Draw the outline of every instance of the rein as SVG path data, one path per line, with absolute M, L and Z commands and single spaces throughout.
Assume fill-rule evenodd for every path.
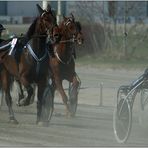
M 34 38 L 38 38 L 43 37 L 47 37 L 47 35 L 35 35 L 31 37 Z
M 65 65 L 70 63 L 72 61 L 73 57 L 74 56 L 70 56 L 69 60 L 66 62 L 63 61 L 58 54 L 57 49 L 56 47 L 54 50 L 54 53 L 56 57 L 61 63 Z M 78 40 L 76 38 L 75 40 L 74 34 L 73 37 L 69 39 L 63 40 L 61 40 L 57 43 L 76 43 L 74 42 Z M 65 25 L 63 26 L 68 26 L 71 22 L 71 20 L 69 20 L 63 24 Z
M 67 42 L 75 43 L 73 42 L 77 41 L 77 39 L 73 38 L 68 40 L 63 40 L 58 43 L 69 43 Z
M 3 49 L 11 45 L 11 41 L 5 45 L 1 46 L 0 45 L 0 50 L 4 51 L 3 50 Z

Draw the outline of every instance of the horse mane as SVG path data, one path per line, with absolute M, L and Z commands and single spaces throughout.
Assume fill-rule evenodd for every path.
M 30 26 L 26 34 L 27 38 L 30 39 L 31 39 L 31 38 L 35 31 L 35 27 L 38 19 L 38 17 L 36 18 L 35 19 L 31 25 Z

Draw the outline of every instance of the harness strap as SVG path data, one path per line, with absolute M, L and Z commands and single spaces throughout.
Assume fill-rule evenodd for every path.
M 7 43 L 6 45 L 0 46 L 0 50 L 1 50 L 11 45 L 11 42 Z
M 56 50 L 55 49 L 55 54 L 57 58 L 62 64 L 67 64 L 61 60 Z
M 62 60 L 59 56 L 57 52 L 56 47 L 54 51 L 55 55 L 59 61 L 63 64 L 69 64 L 71 62 L 72 58 L 71 56 L 69 60 L 69 61 L 66 62 L 62 61 Z
M 17 38 L 13 38 L 12 42 L 11 43 L 11 47 L 8 55 L 11 55 L 17 42 Z
M 73 43 L 78 40 L 74 38 L 72 38 L 68 40 L 62 40 L 58 43 L 68 43 L 69 42 Z
M 29 51 L 29 52 L 32 56 L 37 62 L 36 70 L 37 76 L 39 74 L 40 66 L 41 63 L 40 62 L 44 60 L 46 57 L 48 53 L 46 49 L 45 52 L 45 54 L 40 58 L 38 58 L 36 54 L 35 54 L 33 50 L 29 44 L 26 45 Z
M 45 50 L 45 54 L 40 58 L 38 58 L 36 54 L 35 54 L 33 50 L 29 44 L 27 44 L 27 48 L 28 48 L 30 53 L 37 62 L 40 62 L 45 59 L 47 54 L 47 50 Z

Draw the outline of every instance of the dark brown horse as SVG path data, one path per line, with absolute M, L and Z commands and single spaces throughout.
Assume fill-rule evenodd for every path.
M 64 104 L 66 107 L 67 115 L 73 116 L 75 114 L 77 106 L 78 96 L 78 92 L 80 85 L 80 80 L 78 76 L 75 71 L 75 65 L 74 56 L 76 56 L 75 51 L 75 43 L 82 44 L 83 42 L 83 36 L 81 32 L 81 26 L 79 22 L 75 22 L 74 16 L 73 15 L 70 17 L 64 17 L 63 21 L 59 25 L 59 27 L 55 27 L 53 31 L 53 38 L 56 36 L 60 37 L 60 42 L 55 44 L 54 47 L 54 56 L 51 57 L 49 61 L 52 71 L 53 75 L 53 79 L 55 84 L 55 89 L 57 89 L 60 93 L 62 97 Z M 69 81 L 69 100 L 63 88 L 62 81 L 65 80 Z
M 2 85 L 6 95 L 5 97 L 8 108 L 9 109 L 10 121 L 17 123 L 17 121 L 14 116 L 14 113 L 12 109 L 12 99 L 10 93 L 10 84 L 11 78 L 9 75 L 15 76 L 27 92 L 28 95 L 23 99 L 20 100 L 19 105 L 21 106 L 25 106 L 30 104 L 30 100 L 32 95 L 33 95 L 33 89 L 31 85 L 35 83 L 36 84 L 38 88 L 37 97 L 37 123 L 47 123 L 47 125 L 50 117 L 51 117 L 52 113 L 53 98 L 51 93 L 50 88 L 51 87 L 48 82 L 49 76 L 49 67 L 48 60 L 49 62 L 49 57 L 47 52 L 46 41 L 48 34 L 52 29 L 56 23 L 56 21 L 49 4 L 47 10 L 43 10 L 39 5 L 37 5 L 40 15 L 40 16 L 36 18 L 29 28 L 28 31 L 25 36 L 24 40 L 20 41 L 26 43 L 31 39 L 32 43 L 28 43 L 24 48 L 22 52 L 18 54 L 17 51 L 18 53 L 19 46 L 16 45 L 16 51 L 15 55 L 17 55 L 17 57 L 15 58 L 14 56 L 10 55 L 6 55 L 2 63 L 1 79 Z M 16 58 L 17 58 L 18 63 L 16 62 Z

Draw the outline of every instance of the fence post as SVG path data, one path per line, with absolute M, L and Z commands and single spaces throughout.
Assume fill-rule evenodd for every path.
M 99 105 L 100 107 L 103 106 L 103 82 L 101 82 L 100 85 L 100 100 Z

